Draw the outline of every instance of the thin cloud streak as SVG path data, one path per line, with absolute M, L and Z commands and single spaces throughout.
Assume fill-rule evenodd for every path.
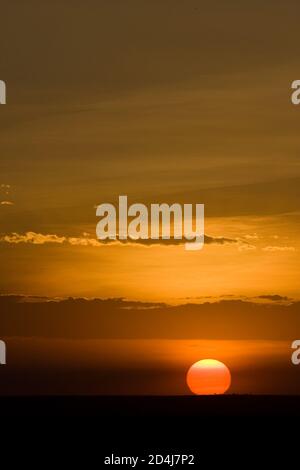
M 14 244 L 27 243 L 37 245 L 43 245 L 48 243 L 61 244 L 68 244 L 74 246 L 83 246 L 98 247 L 110 245 L 119 245 L 126 246 L 139 245 L 147 247 L 161 245 L 159 246 L 169 245 L 167 246 L 182 245 L 185 243 L 185 239 L 179 240 L 172 238 L 169 240 L 155 240 L 149 239 L 145 240 L 141 239 L 134 240 L 130 239 L 126 240 L 102 240 L 100 241 L 94 238 L 90 238 L 85 236 L 79 237 L 73 237 L 61 236 L 54 234 L 43 234 L 29 231 L 24 234 L 14 233 L 4 235 L 0 237 L 0 242 L 5 243 Z M 240 240 L 223 237 L 213 237 L 205 235 L 205 244 L 212 244 L 222 245 L 233 244 L 238 244 L 245 243 Z
M 292 246 L 267 246 L 261 249 L 264 251 L 267 252 L 292 252 L 296 251 L 296 248 Z
M 15 204 L 11 201 L 8 201 L 4 200 L 6 201 L 2 201 L 1 200 L 0 205 L 13 205 Z

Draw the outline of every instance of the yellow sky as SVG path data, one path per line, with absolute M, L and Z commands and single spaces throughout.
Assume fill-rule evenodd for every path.
M 121 245 L 117 243 L 107 246 L 86 246 L 48 242 L 46 237 L 38 244 L 21 242 L 17 244 L 2 242 L 3 275 L 2 280 L 3 291 L 39 295 L 121 297 L 173 302 L 183 302 L 188 298 L 196 300 L 200 296 L 217 296 L 222 295 L 251 296 L 274 293 L 298 298 L 300 273 L 299 268 L 299 215 L 293 214 L 288 216 L 223 218 L 210 218 L 206 224 L 206 232 L 220 238 L 224 234 L 234 242 L 222 244 L 206 244 L 202 251 L 190 252 L 186 251 L 183 245 L 173 246 L 142 246 L 137 244 Z M 75 240 L 94 240 L 95 235 L 85 234 Z

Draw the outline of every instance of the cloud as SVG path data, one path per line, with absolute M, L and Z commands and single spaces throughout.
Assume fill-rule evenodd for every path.
M 192 303 L 174 306 L 162 304 L 137 302 L 117 298 L 109 299 L 96 299 L 73 298 L 50 301 L 36 298 L 34 302 L 24 301 L 22 296 L 0 296 L 1 328 L 1 336 L 10 337 L 87 338 L 124 339 L 152 338 L 186 339 L 190 338 L 207 339 L 261 339 L 292 340 L 295 336 L 295 332 L 300 330 L 300 302 L 294 301 L 287 303 L 276 302 L 256 303 L 250 301 L 234 300 L 225 300 L 196 304 Z
M 252 240 L 256 240 L 260 237 L 256 234 L 258 233 L 254 233 L 252 234 L 248 234 L 244 237 L 247 239 Z
M 38 233 L 32 232 L 27 232 L 24 234 L 12 233 L 12 234 L 1 236 L 0 241 L 12 244 L 29 243 L 38 245 L 42 245 L 46 243 L 55 243 L 62 244 L 67 240 L 66 237 L 60 237 L 54 234 L 48 234 L 46 235 Z
M 183 245 L 186 241 L 185 239 L 179 240 L 172 239 L 168 240 L 154 240 L 150 239 L 144 240 L 140 239 L 136 240 L 98 240 L 94 238 L 90 238 L 86 233 L 79 237 L 73 237 L 59 236 L 55 234 L 43 234 L 30 231 L 23 234 L 15 233 L 4 235 L 0 237 L 0 242 L 14 244 L 27 243 L 37 245 L 41 245 L 49 243 L 63 244 L 65 243 L 74 246 L 84 246 L 97 247 L 111 245 L 126 245 L 130 246 L 135 245 L 149 246 L 162 245 L 160 246 L 169 245 Z M 205 235 L 205 244 L 211 244 L 222 245 L 244 243 L 239 240 L 223 237 L 214 237 Z
M 269 300 L 277 302 L 284 301 L 288 301 L 293 300 L 286 296 L 283 296 L 276 294 L 273 295 L 263 295 L 257 296 L 258 299 Z
M 13 205 L 15 204 L 11 201 L 8 201 L 4 200 L 6 201 L 2 201 L 1 200 L 0 205 Z
M 292 246 L 267 246 L 263 248 L 262 247 L 262 251 L 269 252 L 292 252 L 296 251 L 296 248 Z
M 238 248 L 238 250 L 242 252 L 243 251 L 254 251 L 256 250 L 256 246 L 249 244 L 245 243 L 241 243 Z
M 113 240 L 105 240 L 101 243 L 108 244 L 113 244 L 117 243 L 125 245 L 134 245 L 153 246 L 160 245 L 162 246 L 167 245 L 171 246 L 178 245 L 182 245 L 186 243 L 186 241 L 184 238 L 180 240 L 172 238 L 168 240 L 163 240 L 159 239 L 157 240 L 148 238 L 150 239 L 142 239 L 132 240 L 132 239 L 112 241 Z M 223 237 L 214 237 L 206 235 L 204 237 L 204 243 L 209 245 L 210 244 L 224 245 L 229 244 L 235 244 L 239 243 L 239 239 L 234 239 Z
M 104 244 L 100 242 L 97 239 L 85 237 L 69 237 L 65 240 L 71 245 L 76 246 L 84 246 L 99 247 Z

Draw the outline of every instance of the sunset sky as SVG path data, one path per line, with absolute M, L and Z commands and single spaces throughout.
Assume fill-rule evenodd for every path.
M 0 77 L 7 84 L 7 105 L 0 107 L 0 284 L 1 302 L 7 306 L 7 295 L 20 295 L 14 302 L 32 306 L 55 298 L 55 306 L 68 297 L 101 298 L 121 298 L 150 304 L 155 310 L 161 302 L 171 306 L 209 302 L 224 306 L 223 319 L 226 324 L 228 302 L 251 306 L 255 312 L 261 307 L 299 309 L 300 265 L 300 216 L 299 109 L 291 104 L 291 83 L 299 77 L 299 2 L 218 0 L 210 3 L 195 0 L 109 1 L 55 1 L 42 4 L 37 0 L 1 2 Z M 33 334 L 20 328 L 18 313 L 9 323 L 5 306 L 1 335 L 17 343 L 12 356 L 17 364 L 24 347 L 30 355 L 39 349 L 54 365 L 57 359 L 51 353 L 55 341 L 62 348 L 67 368 L 69 354 L 76 349 L 93 370 L 90 348 L 97 349 L 96 358 L 107 354 L 106 368 L 134 371 L 144 367 L 150 378 L 124 387 L 109 385 L 107 393 L 188 393 L 178 374 L 210 352 L 211 344 L 216 358 L 226 361 L 239 378 L 233 378 L 231 391 L 239 393 L 283 393 L 282 376 L 287 381 L 286 392 L 300 393 L 300 380 L 290 363 L 290 341 L 300 335 L 300 329 L 287 329 L 286 334 L 272 333 L 272 321 L 249 331 L 246 321 L 236 328 L 236 316 L 230 316 L 229 325 L 232 335 L 213 324 L 211 331 L 199 329 L 194 337 L 166 336 L 165 306 L 156 331 L 146 338 L 144 333 L 106 338 L 101 335 L 79 337 L 60 333 L 70 329 L 72 305 L 66 305 L 67 317 L 50 340 L 40 339 L 43 334 L 39 329 Z M 96 205 L 103 203 L 116 203 L 121 194 L 128 195 L 129 203 L 204 203 L 206 242 L 203 251 L 185 252 L 183 245 L 124 243 L 103 244 L 96 241 Z M 102 384 L 81 389 L 90 393 L 105 393 Z M 271 386 L 272 370 L 278 366 L 278 385 Z M 112 349 L 123 358 L 116 360 L 107 342 L 118 342 Z M 181 327 L 186 323 L 185 310 L 177 325 Z M 155 382 L 149 371 L 159 371 Z M 285 330 L 286 317 L 278 322 Z M 133 365 L 137 352 L 141 363 Z

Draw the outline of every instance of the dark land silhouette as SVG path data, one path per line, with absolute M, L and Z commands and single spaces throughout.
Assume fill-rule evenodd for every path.
M 0 416 L 13 417 L 25 417 L 40 416 L 44 417 L 63 416 L 77 417 L 81 416 L 104 417 L 203 417 L 218 416 L 222 417 L 239 416 L 249 417 L 254 416 L 272 416 L 276 417 L 285 416 L 300 416 L 300 396 L 239 395 L 225 395 L 221 396 L 102 396 L 56 396 L 0 397 Z

